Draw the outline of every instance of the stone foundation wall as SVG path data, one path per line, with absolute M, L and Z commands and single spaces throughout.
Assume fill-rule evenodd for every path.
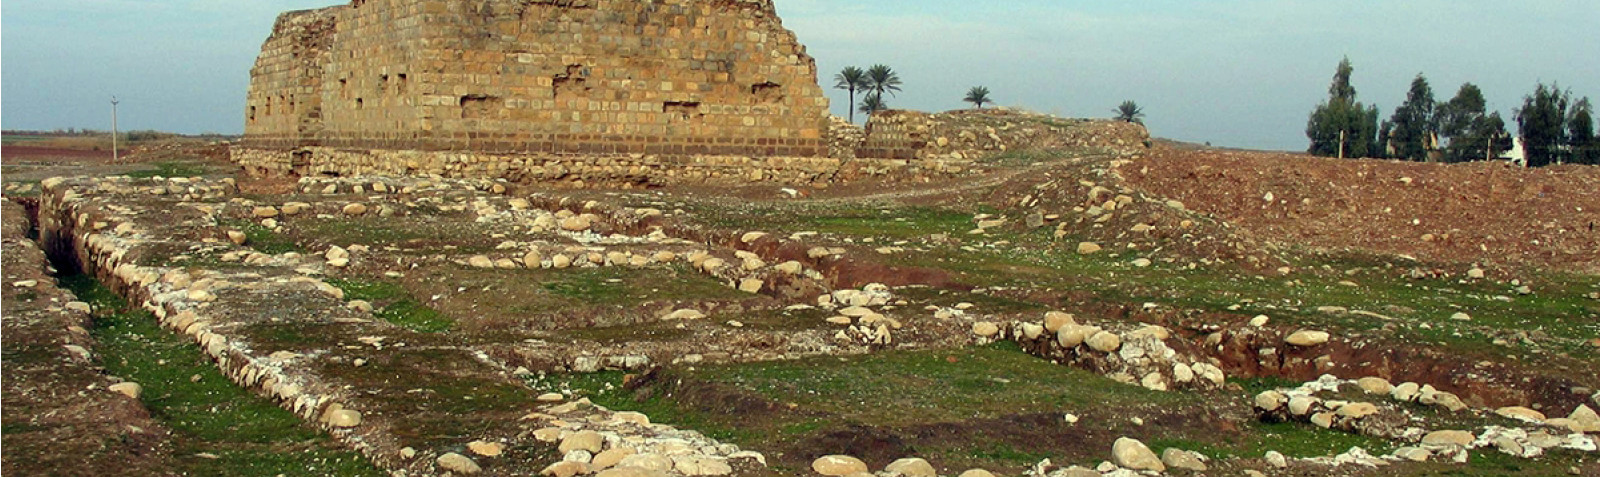
M 680 184 L 737 184 L 760 183 L 795 185 L 819 185 L 865 178 L 889 179 L 955 175 L 967 171 L 972 161 L 944 159 L 915 160 L 843 159 L 820 157 L 677 156 L 613 154 L 609 155 L 500 154 L 440 151 L 341 149 L 325 147 L 290 149 L 233 148 L 232 160 L 254 174 L 299 176 L 334 175 L 434 175 L 450 178 L 503 179 L 515 182 L 586 187 L 647 187 Z

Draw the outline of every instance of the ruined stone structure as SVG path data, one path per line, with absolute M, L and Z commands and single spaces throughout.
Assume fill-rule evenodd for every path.
M 285 13 L 279 18 L 254 67 L 247 101 L 245 140 L 232 151 L 233 160 L 252 172 L 306 176 L 320 174 L 432 175 L 588 186 L 650 186 L 688 182 L 760 182 L 822 184 L 864 177 L 921 177 L 967 171 L 976 152 L 1003 151 L 1007 139 L 1032 139 L 953 116 L 903 112 L 881 112 L 863 129 L 829 116 L 813 60 L 777 16 L 771 0 L 353 0 L 348 5 Z
M 780 21 L 769 0 L 353 0 L 349 5 L 282 14 L 253 69 L 246 114 L 246 147 L 282 149 L 313 146 L 366 149 L 540 153 L 786 156 L 826 156 L 827 101 L 817 83 L 814 61 Z

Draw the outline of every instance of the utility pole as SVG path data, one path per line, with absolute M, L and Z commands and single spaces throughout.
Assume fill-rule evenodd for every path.
M 1346 131 L 1342 130 L 1341 129 L 1340 134 L 1338 153 L 1338 158 L 1341 159 L 1345 158 L 1345 151 Z
M 119 101 L 114 95 L 111 100 L 113 116 L 112 114 L 112 131 L 113 153 L 113 163 L 119 162 L 118 139 L 117 108 Z

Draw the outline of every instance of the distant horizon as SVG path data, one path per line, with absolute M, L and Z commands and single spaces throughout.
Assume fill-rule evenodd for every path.
M 950 0 L 886 0 L 865 4 L 843 0 L 775 0 L 780 16 L 818 63 L 818 81 L 832 101 L 832 114 L 846 116 L 846 92 L 833 89 L 833 75 L 845 66 L 893 66 L 905 80 L 905 91 L 888 99 L 892 108 L 935 112 L 962 109 L 961 97 L 971 86 L 989 86 L 998 105 L 1068 117 L 1109 118 L 1117 104 L 1130 99 L 1143 106 L 1151 135 L 1178 141 L 1244 149 L 1294 152 L 1306 150 L 1305 123 L 1312 109 L 1323 99 L 1339 59 L 1349 56 L 1355 67 L 1354 83 L 1362 102 L 1377 105 L 1384 119 L 1393 113 L 1417 73 L 1427 75 L 1438 102 L 1449 100 L 1463 82 L 1476 83 L 1515 133 L 1514 110 L 1537 84 L 1558 84 L 1578 97 L 1600 98 L 1600 46 L 1589 29 L 1600 22 L 1600 3 L 1587 0 L 1531 0 L 1520 2 L 1422 0 L 1400 4 L 1373 0 L 1334 3 L 1305 0 L 1148 1 L 1135 4 L 1050 0 L 1015 0 L 1004 4 Z M 242 131 L 249 70 L 279 13 L 346 3 L 326 0 L 59 0 L 0 3 L 0 128 L 7 130 L 110 129 L 110 96 L 119 96 L 121 129 L 238 136 Z

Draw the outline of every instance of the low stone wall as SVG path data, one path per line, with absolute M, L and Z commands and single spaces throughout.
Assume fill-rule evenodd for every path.
M 296 149 L 233 148 L 231 152 L 232 160 L 254 174 L 307 176 L 324 175 L 431 175 L 449 178 L 504 179 L 515 182 L 566 185 L 577 187 L 596 186 L 641 187 L 705 183 L 767 183 L 791 185 L 817 185 L 867 178 L 950 176 L 966 171 L 972 161 L 947 159 L 930 160 L 867 160 L 803 157 L 680 156 L 626 155 L 578 156 L 534 154 L 491 154 L 467 152 L 346 149 L 311 147 Z

